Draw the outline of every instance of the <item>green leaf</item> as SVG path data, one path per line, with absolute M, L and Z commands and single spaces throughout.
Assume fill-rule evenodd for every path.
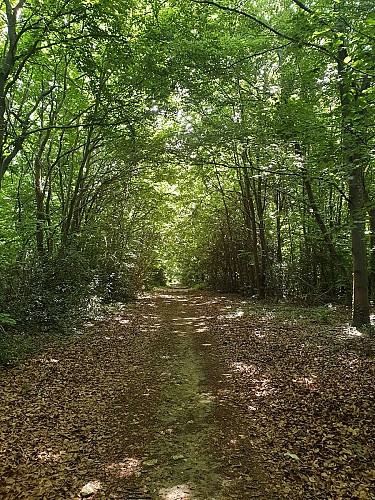
M 152 459 L 150 460 L 145 461 L 144 460 L 143 465 L 148 466 L 153 466 L 157 465 L 158 461 L 158 459 Z
M 295 460 L 300 461 L 300 459 L 297 455 L 293 453 L 288 451 L 288 452 L 285 453 L 284 456 L 289 457 Z
M 13 326 L 17 323 L 15 319 L 14 319 L 7 313 L 0 313 L 0 325 L 6 325 Z

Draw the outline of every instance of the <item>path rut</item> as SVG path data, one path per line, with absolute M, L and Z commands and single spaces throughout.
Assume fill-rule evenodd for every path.
M 12 416 L 13 421 L 0 411 L 2 430 L 0 442 L 1 471 L 0 498 L 60 499 L 81 498 L 179 500 L 271 499 L 260 461 L 251 443 L 251 429 L 244 429 L 233 401 L 226 362 L 221 357 L 216 338 L 210 328 L 210 319 L 220 313 L 223 306 L 219 298 L 182 289 L 175 289 L 145 297 L 91 328 L 91 333 L 64 350 L 49 352 L 19 368 L 7 372 L 0 388 L 9 397 L 10 391 L 17 406 Z M 22 389 L 22 380 L 28 380 L 28 387 Z

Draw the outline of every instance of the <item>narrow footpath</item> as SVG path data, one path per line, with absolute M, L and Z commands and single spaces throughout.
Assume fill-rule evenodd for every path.
M 375 403 L 373 385 L 375 374 L 375 336 L 371 333 L 361 332 L 345 324 L 345 311 L 331 307 L 310 307 L 285 304 L 268 304 L 237 296 L 223 296 L 181 289 L 169 289 L 144 296 L 135 302 L 118 307 L 101 319 L 87 325 L 66 343 L 50 344 L 37 356 L 0 372 L 0 500 L 11 500 L 98 500 L 300 500 L 373 500 L 375 496 Z
M 228 367 L 220 355 L 216 339 L 210 331 L 209 322 L 223 306 L 217 298 L 180 289 L 172 289 L 163 293 L 147 296 L 94 325 L 87 325 L 86 332 L 68 347 L 48 350 L 42 355 L 4 373 L 0 388 L 5 403 L 0 411 L 1 431 L 0 497 L 6 499 L 46 499 L 89 498 L 120 499 L 210 500 L 275 498 L 267 490 L 261 466 L 245 431 L 237 420 L 234 403 L 228 395 Z
M 155 423 L 155 436 L 150 448 L 153 466 L 150 470 L 148 480 L 161 499 L 208 499 L 217 500 L 233 498 L 262 498 L 263 488 L 256 458 L 249 448 L 246 467 L 239 464 L 237 443 L 246 437 L 236 435 L 236 422 L 233 415 L 233 407 L 229 407 L 226 402 L 228 368 L 219 355 L 215 339 L 210 335 L 208 323 L 213 307 L 217 306 L 215 299 L 208 296 L 202 297 L 183 290 L 179 290 L 158 297 L 161 325 L 165 333 L 156 358 L 155 373 L 162 367 L 165 378 L 161 388 Z M 228 456 L 227 446 L 231 449 L 232 456 Z

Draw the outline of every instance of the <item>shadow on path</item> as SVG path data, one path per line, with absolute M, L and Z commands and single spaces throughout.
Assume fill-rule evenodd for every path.
M 151 466 L 148 476 L 155 497 L 167 500 L 190 499 L 224 500 L 231 498 L 262 498 L 262 483 L 255 457 L 248 456 L 246 472 L 242 470 L 238 457 L 227 457 L 227 452 L 232 453 L 236 439 L 228 434 L 229 429 L 236 434 L 236 423 L 232 408 L 225 407 L 225 398 L 221 397 L 227 392 L 226 364 L 219 357 L 215 348 L 215 340 L 210 336 L 208 321 L 213 311 L 218 305 L 214 297 L 197 295 L 186 290 L 178 289 L 155 297 L 156 306 L 154 313 L 160 310 L 160 324 L 165 326 L 163 340 L 155 359 L 158 360 L 155 371 L 162 366 L 164 381 L 161 390 L 155 425 L 155 438 L 150 447 L 152 457 L 149 462 Z M 223 450 L 229 443 L 229 449 Z
M 265 481 L 250 439 L 251 433 L 233 404 L 237 396 L 227 397 L 232 390 L 227 374 L 228 368 L 210 326 L 210 320 L 223 312 L 223 301 L 208 294 L 199 294 L 183 289 L 174 289 L 143 297 L 96 324 L 89 326 L 87 332 L 68 346 L 54 347 L 20 366 L 5 373 L 0 383 L 0 394 L 3 404 L 0 410 L 0 499 L 42 499 L 65 500 L 69 499 L 168 500 L 219 500 L 260 498 L 266 500 L 273 498 L 265 492 Z

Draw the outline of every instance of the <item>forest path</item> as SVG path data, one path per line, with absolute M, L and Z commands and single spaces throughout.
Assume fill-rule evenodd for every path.
M 262 485 L 255 455 L 249 448 L 245 467 L 238 451 L 238 436 L 234 437 L 234 433 L 238 432 L 232 406 L 227 404 L 228 382 L 228 366 L 218 353 L 217 340 L 210 334 L 209 320 L 218 314 L 219 300 L 211 296 L 204 296 L 180 289 L 160 295 L 154 299 L 160 322 L 159 326 L 164 332 L 158 354 L 155 358 L 154 374 L 161 369 L 163 381 L 154 426 L 156 433 L 150 447 L 151 461 L 145 462 L 155 464 L 150 470 L 147 478 L 158 498 L 169 499 L 201 499 L 222 500 L 232 498 L 262 498 Z M 240 441 L 246 438 L 242 434 Z
M 56 346 L 46 350 L 44 354 L 4 373 L 0 388 L 4 403 L 0 411 L 0 498 L 48 499 L 89 498 L 184 500 L 266 499 L 274 498 L 265 492 L 265 484 L 251 439 L 254 430 L 245 425 L 236 406 L 236 394 L 231 394 L 229 367 L 218 349 L 218 340 L 209 327 L 211 320 L 230 308 L 225 299 L 181 289 L 173 289 L 147 296 L 93 325 L 88 325 L 88 331 L 64 349 Z

